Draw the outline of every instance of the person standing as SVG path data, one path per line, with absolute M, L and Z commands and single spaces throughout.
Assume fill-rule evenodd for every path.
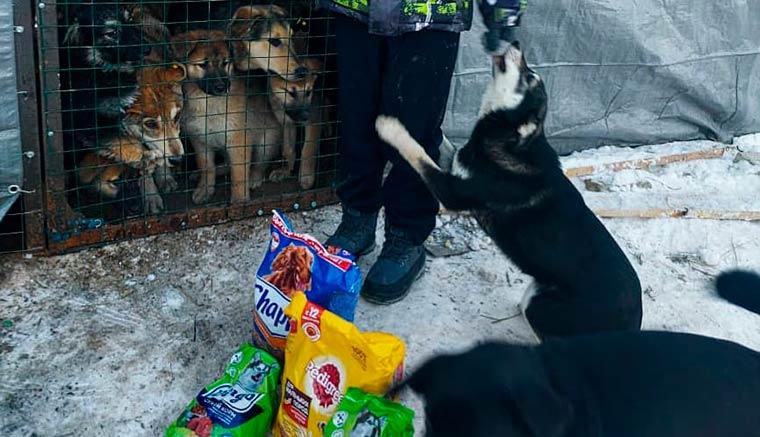
M 378 138 L 374 127 L 377 116 L 382 114 L 397 117 L 431 157 L 437 161 L 443 136 L 441 129 L 458 52 L 460 32 L 470 29 L 473 14 L 472 2 L 464 0 L 415 1 L 411 0 L 319 0 L 320 5 L 335 13 L 334 24 L 338 71 L 338 101 L 341 124 L 340 155 L 340 181 L 336 192 L 342 204 L 342 221 L 325 245 L 346 250 L 359 257 L 374 250 L 378 211 L 385 207 L 385 240 L 379 257 L 366 276 L 361 295 L 373 304 L 390 304 L 403 299 L 414 281 L 421 273 L 425 262 L 424 242 L 434 228 L 439 204 L 416 173 L 393 149 Z M 393 166 L 384 180 L 384 169 L 389 160 Z

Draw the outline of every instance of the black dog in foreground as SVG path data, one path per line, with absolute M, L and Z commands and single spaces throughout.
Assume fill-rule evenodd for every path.
M 548 341 L 535 347 L 493 343 L 483 344 L 463 354 L 433 358 L 412 374 L 405 384 L 424 397 L 428 437 L 466 436 L 565 437 L 743 437 L 760 436 L 760 353 L 731 342 L 696 335 L 664 332 L 615 332 Z M 760 276 L 744 272 L 729 272 L 719 276 L 716 285 L 719 294 L 736 304 L 760 312 Z
M 507 256 L 525 273 L 534 277 L 534 283 L 523 299 L 522 310 L 535 333 L 540 339 L 616 330 L 639 330 L 642 316 L 641 289 L 637 274 L 616 242 L 584 202 L 580 194 L 562 172 L 557 155 L 548 143 L 543 130 L 548 98 L 541 78 L 528 67 L 518 44 L 510 45 L 503 56 L 494 56 L 493 79 L 484 96 L 479 119 L 468 143 L 455 155 L 451 173 L 443 173 L 397 119 L 378 117 L 376 128 L 381 138 L 397 149 L 419 174 L 442 204 L 450 210 L 471 210 L 484 230 Z

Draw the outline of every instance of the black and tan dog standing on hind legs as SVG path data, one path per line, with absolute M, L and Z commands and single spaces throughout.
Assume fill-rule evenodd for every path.
M 535 280 L 526 293 L 520 308 L 539 340 L 603 331 L 640 330 L 642 315 L 641 288 L 638 276 L 624 253 L 603 225 L 586 205 L 582 197 L 563 173 L 557 156 L 544 135 L 543 125 L 547 109 L 547 95 L 541 77 L 529 68 L 518 43 L 512 43 L 503 55 L 493 57 L 493 78 L 484 95 L 478 121 L 467 144 L 455 154 L 451 173 L 443 172 L 397 119 L 381 116 L 375 124 L 380 137 L 398 150 L 402 157 L 416 170 L 442 204 L 449 210 L 470 210 L 481 226 L 503 252 L 525 273 Z

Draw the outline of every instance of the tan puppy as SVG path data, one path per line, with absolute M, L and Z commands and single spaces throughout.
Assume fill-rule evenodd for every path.
M 252 138 L 247 137 L 245 82 L 233 75 L 234 68 L 224 32 L 218 31 L 197 30 L 175 36 L 171 42 L 172 55 L 175 61 L 183 63 L 187 70 L 187 79 L 183 86 L 186 103 L 182 126 L 183 131 L 196 152 L 196 160 L 201 176 L 192 196 L 193 203 L 200 204 L 212 197 L 215 191 L 216 171 L 214 160 L 214 152 L 226 152 L 231 168 L 231 202 L 249 201 L 250 166 Z
M 232 42 L 233 50 L 235 57 L 235 66 L 242 71 L 249 71 L 259 69 L 270 71 L 290 80 L 299 80 L 308 75 L 309 71 L 298 58 L 292 43 L 292 33 L 287 14 L 283 8 L 273 5 L 260 5 L 258 6 L 242 6 L 236 10 L 228 27 L 229 38 Z
M 296 136 L 298 127 L 304 127 L 305 131 L 304 145 L 302 151 L 299 172 L 299 181 L 302 189 L 309 189 L 313 187 L 315 180 L 316 164 L 319 140 L 324 118 L 322 99 L 315 95 L 314 88 L 318 73 L 321 69 L 321 64 L 317 59 L 307 58 L 305 62 L 311 72 L 305 77 L 298 80 L 288 80 L 277 75 L 271 75 L 269 79 L 269 101 L 273 111 L 279 122 L 283 127 L 283 134 L 282 157 L 286 160 L 288 176 L 292 171 L 295 165 L 296 153 Z

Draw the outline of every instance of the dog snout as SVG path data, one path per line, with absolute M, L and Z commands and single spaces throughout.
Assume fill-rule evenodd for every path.
M 305 121 L 309 118 L 310 112 L 308 107 L 302 107 L 300 108 L 285 109 L 286 115 L 293 120 L 301 122 Z
M 213 84 L 213 91 L 214 91 L 218 94 L 223 94 L 227 92 L 229 88 L 229 80 L 225 78 L 220 78 L 216 80 L 215 80 Z
M 302 79 L 306 77 L 309 73 L 309 69 L 303 66 L 300 66 L 295 69 L 294 74 L 297 79 Z
M 222 95 L 226 94 L 229 90 L 230 82 L 228 77 L 219 75 L 214 75 L 203 78 L 198 82 L 201 88 L 206 94 L 217 95 Z
M 182 162 L 182 156 L 171 156 L 167 158 L 168 162 L 173 166 L 176 165 L 180 165 Z

